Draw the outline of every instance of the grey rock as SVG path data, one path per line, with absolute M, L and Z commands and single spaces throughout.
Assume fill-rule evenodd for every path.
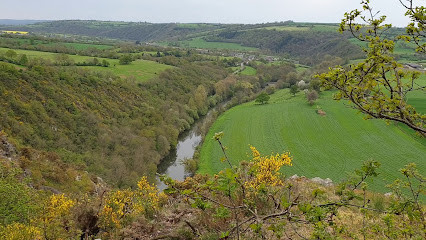
M 60 194 L 62 193 L 58 190 L 52 187 L 46 186 L 42 186 L 41 185 L 40 190 L 50 191 L 55 194 Z
M 295 180 L 299 178 L 300 177 L 296 174 L 292 176 L 288 179 L 292 180 Z
M 391 192 L 387 192 L 389 193 L 385 193 L 384 196 L 386 197 L 390 197 L 394 194 Z
M 312 177 L 311 181 L 319 184 L 325 186 L 331 186 L 333 185 L 333 181 L 332 180 L 328 178 L 324 179 L 317 177 L 313 178 Z
M 3 157 L 9 159 L 17 155 L 17 151 L 15 147 L 8 141 L 6 136 L 4 136 L 0 135 L 0 157 Z

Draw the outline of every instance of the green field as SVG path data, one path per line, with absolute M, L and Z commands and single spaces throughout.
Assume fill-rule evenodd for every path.
M 309 66 L 298 64 L 296 64 L 296 71 L 298 72 L 302 72 L 310 68 Z
M 97 44 L 83 43 L 79 43 L 59 42 L 50 42 L 38 40 L 34 40 L 34 44 L 39 45 L 44 45 L 48 46 L 57 45 L 62 45 L 64 46 L 73 48 L 77 50 L 85 50 L 89 48 L 105 49 L 109 49 L 113 47 L 114 46 L 109 45 Z M 21 44 L 31 44 L 31 43 L 30 39 L 22 38 L 8 38 L 0 37 L 0 40 L 4 40 L 18 42 Z
M 137 60 L 128 65 L 119 65 L 117 60 L 108 59 L 109 62 L 111 62 L 111 66 L 107 68 L 103 67 L 93 66 L 86 67 L 86 68 L 99 70 L 102 71 L 111 71 L 115 74 L 122 77 L 133 77 L 139 81 L 146 81 L 155 77 L 163 71 L 174 67 L 167 65 L 158 63 L 153 61 L 141 60 Z
M 40 51 L 24 50 L 18 49 L 0 48 L 0 54 L 5 52 L 9 50 L 13 50 L 14 51 L 18 54 L 23 54 L 27 55 L 28 58 L 44 58 L 52 60 L 54 60 L 56 55 L 58 55 L 58 53 L 44 52 Z M 77 62 L 85 61 L 85 60 L 91 58 L 86 56 L 73 55 L 69 55 L 70 58 Z
M 247 75 L 252 76 L 256 75 L 257 71 L 255 68 L 249 66 L 245 66 L 244 70 L 240 72 L 243 75 Z
M 134 78 L 139 81 L 145 81 L 155 77 L 158 74 L 165 70 L 173 67 L 168 65 L 162 64 L 152 61 L 143 60 L 139 60 L 135 61 L 128 65 L 120 65 L 118 59 L 98 58 L 100 61 L 105 60 L 111 63 L 109 67 L 91 66 L 81 66 L 84 68 L 101 71 L 110 71 L 119 76 L 124 77 L 130 77 Z M 16 49 L 12 49 L 18 54 L 26 54 L 28 58 L 45 58 L 54 61 L 55 57 L 59 53 L 55 53 L 36 51 L 24 50 Z M 94 57 L 75 55 L 67 55 L 76 62 L 90 61 Z M 1 54 L 11 49 L 7 48 L 0 48 L 0 54 Z
M 181 47 L 191 48 L 210 49 L 227 49 L 231 50 L 250 51 L 254 51 L 258 50 L 258 49 L 251 47 L 246 47 L 239 44 L 234 43 L 216 42 L 208 42 L 200 38 L 195 38 L 193 39 L 184 41 L 180 41 L 179 43 Z
M 328 32 L 337 32 L 338 28 L 338 26 L 332 25 L 312 24 L 300 24 L 302 25 L 292 26 L 275 26 L 265 27 L 264 29 L 280 31 L 309 31 Z
M 201 28 L 209 28 L 213 27 L 212 25 L 203 23 L 179 23 L 176 25 L 180 28 L 196 29 Z
M 283 31 L 309 31 L 310 29 L 309 27 L 305 26 L 299 26 L 301 27 L 295 26 L 273 26 L 269 27 L 265 27 L 264 29 L 270 30 Z
M 332 100 L 332 92 L 323 92 L 315 107 L 307 104 L 303 93 L 298 93 L 295 98 L 290 96 L 288 89 L 277 91 L 271 98 L 270 103 L 265 105 L 257 105 L 253 102 L 237 106 L 222 114 L 211 128 L 201 149 L 200 166 L 199 172 L 213 174 L 227 166 L 219 160 L 222 156 L 219 146 L 212 138 L 215 132 L 224 132 L 223 144 L 228 148 L 227 153 L 234 164 L 241 160 L 249 159 L 249 144 L 253 145 L 263 154 L 280 153 L 289 150 L 294 158 L 294 167 L 287 167 L 282 171 L 288 176 L 295 174 L 313 177 L 330 178 L 336 182 L 346 177 L 346 173 L 360 167 L 362 162 L 371 159 L 377 160 L 382 163 L 381 174 L 374 182 L 373 189 L 385 191 L 384 185 L 399 176 L 398 169 L 410 162 L 416 162 L 421 172 L 426 171 L 426 139 L 421 139 L 406 128 L 392 124 L 388 125 L 383 120 L 363 120 L 363 115 L 339 102 Z M 409 99 L 420 109 L 425 109 L 426 105 L 424 93 L 417 93 Z M 316 113 L 317 106 L 326 111 L 326 116 L 321 116 Z
M 105 49 L 109 49 L 113 47 L 114 46 L 106 45 L 95 44 L 77 43 L 53 43 L 51 44 L 47 44 L 50 45 L 57 44 L 64 45 L 68 47 L 71 47 L 77 50 L 85 50 L 89 48 Z
M 397 58 L 400 63 L 410 63 L 425 64 L 426 62 L 423 58 L 423 60 L 418 56 L 417 56 L 413 53 L 415 53 L 416 45 L 412 43 L 408 43 L 400 41 L 399 41 L 395 43 L 394 54 Z M 351 43 L 358 46 L 362 48 L 365 48 L 369 45 L 365 42 L 359 41 L 359 40 L 355 38 L 351 38 L 349 39 L 348 39 Z M 351 63 L 359 61 L 357 60 L 351 60 L 352 61 Z

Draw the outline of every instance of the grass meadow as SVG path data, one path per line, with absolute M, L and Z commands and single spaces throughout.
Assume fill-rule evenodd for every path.
M 167 65 L 158 63 L 153 61 L 141 60 L 137 60 L 128 65 L 120 65 L 118 59 L 98 58 L 100 61 L 105 60 L 111 63 L 109 67 L 91 66 L 80 66 L 83 68 L 95 70 L 100 71 L 110 71 L 117 75 L 121 77 L 130 77 L 134 78 L 139 81 L 146 81 L 155 77 L 163 71 L 174 67 Z M 55 57 L 58 53 L 36 51 L 16 49 L 12 49 L 18 54 L 26 54 L 28 58 L 45 58 L 54 61 Z M 67 55 L 76 62 L 90 61 L 94 57 L 75 55 Z M 0 53 L 7 51 L 11 49 L 5 48 L 0 48 Z
M 249 66 L 245 66 L 244 70 L 240 72 L 240 74 L 245 75 L 253 76 L 256 75 L 257 71 L 255 68 Z
M 62 45 L 67 47 L 71 47 L 77 50 L 85 50 L 89 48 L 105 49 L 109 49 L 113 47 L 114 46 L 101 44 L 80 43 L 59 42 L 50 42 L 38 40 L 34 40 L 34 44 L 39 45 L 47 45 L 45 46 L 54 45 Z M 31 40 L 30 39 L 22 38 L 8 38 L 0 37 L 0 40 L 4 40 L 18 42 L 21 44 L 31 44 Z
M 317 24 L 300 24 L 296 26 L 292 25 L 290 26 L 275 26 L 265 27 L 264 29 L 280 31 L 309 31 L 328 32 L 337 32 L 338 28 L 338 26 L 337 25 Z
M 416 162 L 421 172 L 426 171 L 426 139 L 418 137 L 410 130 L 402 126 L 394 124 L 387 125 L 383 120 L 364 120 L 362 114 L 340 102 L 332 101 L 332 92 L 324 92 L 314 107 L 307 104 L 304 93 L 300 92 L 293 98 L 289 93 L 289 89 L 278 91 L 272 95 L 269 104 L 259 105 L 252 102 L 237 106 L 227 111 L 218 118 L 209 131 L 201 150 L 200 165 L 199 172 L 214 174 L 227 166 L 221 162 L 222 154 L 218 144 L 212 138 L 215 132 L 224 132 L 223 144 L 228 148 L 227 153 L 231 161 L 236 165 L 238 161 L 250 159 L 249 152 L 249 144 L 253 145 L 264 155 L 289 151 L 294 158 L 293 166 L 284 168 L 283 173 L 288 176 L 295 174 L 311 177 L 331 178 L 335 182 L 344 179 L 348 173 L 360 167 L 363 161 L 373 159 L 381 162 L 380 175 L 372 182 L 373 189 L 385 191 L 385 185 L 397 177 L 401 177 L 398 170 L 408 163 Z M 409 100 L 420 110 L 426 109 L 425 92 L 413 94 Z M 326 112 L 325 117 L 316 113 L 318 107 Z
M 208 42 L 200 38 L 192 38 L 194 39 L 179 42 L 181 47 L 193 48 L 206 49 L 226 49 L 230 50 L 251 51 L 255 51 L 259 49 L 251 47 L 246 47 L 236 43 L 215 42 Z

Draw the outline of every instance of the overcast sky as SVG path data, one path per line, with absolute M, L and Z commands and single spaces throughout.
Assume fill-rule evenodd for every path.
M 299 22 L 311 22 L 334 23 L 340 22 L 344 12 L 360 7 L 361 0 L 120 0 L 39 0 L 0 0 L 0 19 L 25 19 L 48 20 L 74 19 L 97 20 L 130 21 L 143 21 L 159 23 L 172 22 L 190 23 L 194 22 L 223 23 L 259 23 L 291 20 Z M 388 16 L 388 21 L 397 26 L 405 26 L 408 21 L 403 15 L 404 11 L 398 0 L 371 0 L 373 7 Z M 415 0 L 420 5 L 426 5 L 426 0 Z

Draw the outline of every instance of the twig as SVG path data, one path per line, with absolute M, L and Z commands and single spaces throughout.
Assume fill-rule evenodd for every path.
M 198 237 L 199 235 L 200 237 L 199 231 L 198 233 L 197 229 L 194 228 L 191 224 L 191 223 L 185 220 L 184 222 L 190 227 L 194 235 Z

